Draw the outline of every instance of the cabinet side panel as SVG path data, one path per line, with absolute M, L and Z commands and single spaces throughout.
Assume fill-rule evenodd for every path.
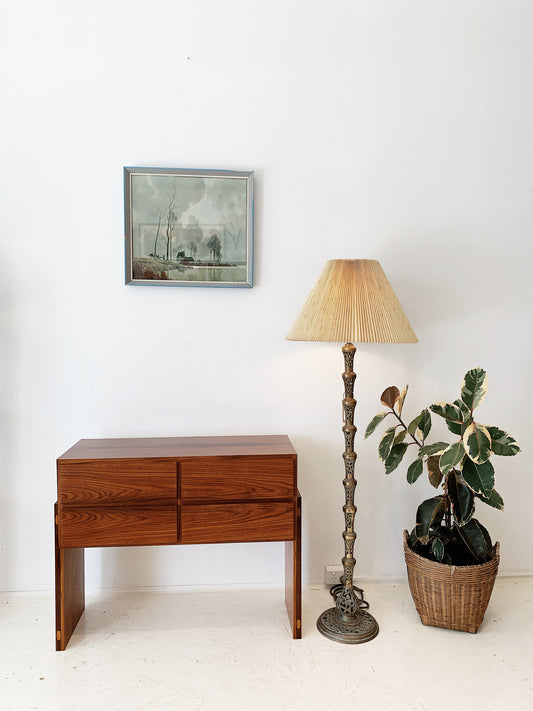
M 61 651 L 65 649 L 78 622 L 85 608 L 85 583 L 84 548 L 60 549 L 59 544 L 57 517 L 57 503 L 54 510 L 55 528 L 55 595 L 56 617 L 56 650 Z
M 296 500 L 295 509 L 295 536 L 293 541 L 287 541 L 285 544 L 285 601 L 294 639 L 300 639 L 302 635 L 301 583 L 301 498 L 299 495 Z

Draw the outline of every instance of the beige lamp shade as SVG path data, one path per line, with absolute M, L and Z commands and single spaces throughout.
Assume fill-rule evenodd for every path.
M 289 340 L 352 343 L 374 342 L 379 343 L 414 343 L 418 340 L 395 294 L 378 261 L 362 259 L 358 260 L 330 260 L 326 264 L 295 322 L 286 337 Z

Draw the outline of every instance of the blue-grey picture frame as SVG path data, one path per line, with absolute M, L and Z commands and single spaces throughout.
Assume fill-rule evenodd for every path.
M 125 284 L 177 286 L 253 287 L 253 171 L 169 169 L 124 167 L 125 230 Z

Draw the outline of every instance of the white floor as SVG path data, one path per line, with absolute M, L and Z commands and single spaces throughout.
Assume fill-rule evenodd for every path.
M 333 602 L 325 587 L 304 590 L 303 640 L 292 641 L 281 590 L 186 592 L 174 589 L 136 592 L 102 591 L 87 596 L 87 609 L 66 651 L 54 652 L 54 603 L 51 594 L 0 594 L 0 711 L 133 711 L 142 709 L 191 711 L 212 709 L 233 711 L 330 710 L 352 708 L 357 710 L 456 711 L 530 711 L 533 707 L 533 578 L 499 578 L 483 624 L 476 635 L 424 627 L 417 618 L 406 583 L 365 583 L 365 594 L 380 625 L 380 635 L 369 643 L 354 646 L 335 643 L 323 638 L 314 627 L 317 616 Z

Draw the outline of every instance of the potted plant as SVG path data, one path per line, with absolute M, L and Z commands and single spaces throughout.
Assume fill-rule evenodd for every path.
M 381 396 L 381 403 L 388 409 L 373 417 L 366 430 L 365 439 L 386 419 L 394 421 L 383 433 L 377 450 L 388 475 L 398 467 L 409 451 L 417 454 L 407 469 L 407 480 L 411 485 L 426 471 L 431 485 L 441 492 L 422 502 L 417 509 L 416 522 L 410 534 L 404 531 L 404 549 L 411 592 L 423 624 L 475 632 L 481 623 L 490 598 L 499 563 L 499 543 L 493 544 L 488 531 L 474 516 L 476 501 L 503 510 L 503 500 L 494 487 L 495 475 L 491 455 L 514 456 L 520 451 L 518 444 L 508 433 L 496 427 L 478 424 L 473 413 L 484 399 L 487 391 L 487 373 L 480 367 L 466 372 L 459 398 L 453 402 L 435 402 L 406 424 L 403 413 L 407 387 L 401 392 L 394 386 L 387 388 Z M 457 437 L 452 443 L 441 441 L 427 443 L 432 425 L 431 412 L 443 418 L 450 433 Z

